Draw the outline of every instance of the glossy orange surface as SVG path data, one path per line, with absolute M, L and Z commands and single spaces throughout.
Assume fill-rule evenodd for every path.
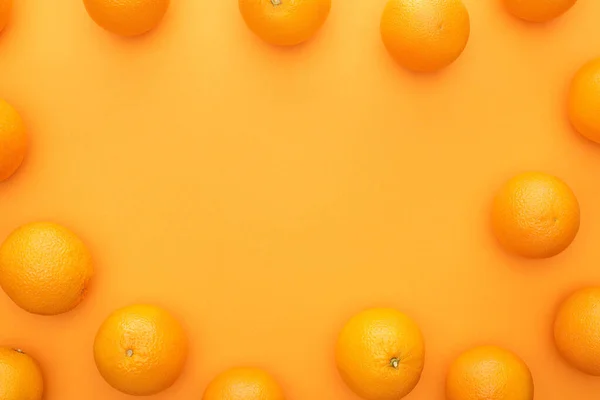
M 576 288 L 600 283 L 600 189 L 600 148 L 574 132 L 566 118 L 566 95 L 571 76 L 587 61 L 600 55 L 600 2 L 581 0 L 567 13 L 549 25 L 529 25 L 506 13 L 499 0 L 465 0 L 471 19 L 471 39 L 458 61 L 436 75 L 416 75 L 396 66 L 380 40 L 379 23 L 385 1 L 334 1 L 328 20 L 313 40 L 292 50 L 269 47 L 249 31 L 239 14 L 237 1 L 174 0 L 159 28 L 144 37 L 123 39 L 104 32 L 89 18 L 81 1 L 24 1 L 16 1 L 11 21 L 0 37 L 0 95 L 16 107 L 29 127 L 30 151 L 20 171 L 0 187 L 0 238 L 19 226 L 34 220 L 52 220 L 68 226 L 87 243 L 94 256 L 96 273 L 86 300 L 72 312 L 52 318 L 27 314 L 0 292 L 1 343 L 19 346 L 39 360 L 47 376 L 47 400 L 123 400 L 131 398 L 112 389 L 97 372 L 93 358 L 93 337 L 102 322 L 113 310 L 132 303 L 154 303 L 168 309 L 183 322 L 190 338 L 190 359 L 179 382 L 152 400 L 200 399 L 207 383 L 221 371 L 240 364 L 262 367 L 272 373 L 291 399 L 356 399 L 337 374 L 333 352 L 338 332 L 350 316 L 370 306 L 396 306 L 417 321 L 426 339 L 426 361 L 421 381 L 407 400 L 443 399 L 445 374 L 452 360 L 466 349 L 491 343 L 514 351 L 529 365 L 535 381 L 536 398 L 592 400 L 598 397 L 600 380 L 578 372 L 561 359 L 552 342 L 553 317 L 558 303 Z M 574 190 L 581 207 L 581 228 L 570 248 L 552 259 L 533 261 L 509 256 L 494 242 L 489 223 L 490 205 L 496 190 L 509 178 L 526 170 L 540 170 L 560 177 Z

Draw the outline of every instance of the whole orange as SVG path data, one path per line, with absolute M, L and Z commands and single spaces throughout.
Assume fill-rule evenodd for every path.
M 27 149 L 27 138 L 24 124 L 20 116 L 14 108 L 5 101 L 0 99 L 0 182 L 5 180 L 14 174 L 22 163 Z M 3 4 L 0 0 L 0 20 L 1 18 Z
M 571 80 L 569 91 L 567 97 L 567 110 L 570 121 L 575 130 L 588 139 L 600 144 L 600 102 L 600 57 L 588 62 L 579 69 Z
M 143 34 L 151 30 L 157 26 L 163 18 L 169 7 L 170 0 L 83 0 L 88 13 L 93 20 L 101 27 L 113 33 L 123 36 L 135 36 Z
M 431 72 L 447 66 L 457 59 L 467 45 L 470 33 L 470 23 L 468 11 L 461 0 L 388 0 L 383 12 L 380 25 L 381 35 L 384 44 L 391 55 L 399 64 L 411 70 L 422 72 Z
M 419 381 L 424 364 L 424 354 L 425 350 L 423 337 L 419 328 L 413 320 L 403 313 L 394 309 L 386 308 L 376 308 L 364 311 L 352 317 L 342 329 L 337 342 L 335 353 L 337 367 L 343 379 L 352 391 L 366 400 L 398 400 L 411 392 Z
M 203 400 L 284 400 L 285 397 L 281 388 L 274 378 L 262 369 L 254 368 L 232 368 L 218 375 L 208 386 L 203 396 Z
M 8 22 L 11 12 L 12 8 L 13 0 L 0 0 L 0 32 L 4 29 Z
M 548 174 L 537 172 L 526 172 L 518 175 L 509 180 L 498 192 L 493 203 L 491 215 L 493 232 L 500 243 L 506 250 L 525 257 L 534 258 L 545 258 L 554 256 L 567 248 L 576 236 L 580 223 L 580 212 L 578 202 L 573 192 L 563 181 L 556 177 Z
M 0 399 L 5 400 L 42 400 L 44 391 L 44 384 L 41 370 L 37 362 L 31 357 L 19 349 L 14 349 L 6 347 L 0 347 Z
M 247 25 L 255 34 L 268 43 L 275 45 L 288 46 L 296 45 L 310 39 L 326 20 L 331 7 L 331 0 L 239 0 L 239 8 L 242 16 Z
M 563 14 L 575 4 L 577 0 L 503 0 L 505 5 L 510 13 L 521 19 L 532 22 L 543 22 L 551 20 Z
M 53 315 L 66 312 L 77 306 L 85 296 L 88 285 L 93 273 L 92 258 L 84 243 L 71 231 L 60 225 L 48 222 L 37 222 L 24 225 L 12 232 L 0 247 L 0 285 L 10 298 L 20 307 L 32 313 L 47 315 Z
M 133 305 L 117 310 L 106 319 L 97 332 L 94 344 L 94 357 L 99 372 L 110 385 L 121 392 L 132 395 L 152 395 L 167 389 L 177 380 L 183 369 L 187 356 L 188 343 L 185 333 L 180 323 L 167 310 L 151 305 Z
M 592 287 L 579 290 L 570 295 L 559 307 L 554 324 L 554 337 L 556 346 L 560 354 L 573 366 L 581 371 L 594 376 L 600 376 L 600 287 Z
M 446 381 L 446 400 L 532 400 L 534 395 L 534 386 L 532 376 L 526 364 L 515 354 L 507 350 L 494 346 L 484 346 L 474 348 L 463 353 L 451 364 Z

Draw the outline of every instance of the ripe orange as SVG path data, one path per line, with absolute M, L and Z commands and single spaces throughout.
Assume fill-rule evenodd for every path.
M 534 388 L 532 376 L 527 366 L 518 356 L 507 350 L 493 346 L 484 346 L 474 348 L 463 353 L 453 362 L 447 375 L 446 384 L 446 400 L 532 400 L 534 395 Z
M 570 121 L 575 130 L 585 137 L 597 143 L 600 143 L 600 111 L 600 57 L 587 63 L 579 69 L 572 79 L 567 99 L 567 108 Z
M 505 5 L 510 13 L 521 19 L 532 22 L 543 22 L 551 20 L 563 14 L 575 4 L 577 0 L 503 0 Z
M 556 346 L 560 354 L 573 366 L 581 371 L 594 376 L 600 376 L 600 287 L 594 287 L 578 290 L 566 299 L 559 307 L 554 324 L 554 337 Z
M 88 285 L 93 273 L 93 268 L 91 256 L 85 245 L 76 235 L 66 228 L 57 224 L 45 222 L 25 224 L 11 233 L 0 248 L 0 285 L 11 299 L 22 308 L 32 313 L 47 315 L 53 315 L 66 312 L 77 306 L 85 296 Z
M 204 393 L 203 400 L 284 400 L 285 397 L 281 388 L 272 376 L 263 370 L 256 368 L 233 368 L 222 373 L 215 378 L 209 385 Z
M 409 69 L 420 72 L 431 72 L 447 66 L 457 59 L 466 46 L 470 33 L 470 23 L 468 11 L 461 0 L 388 0 L 382 15 L 380 27 L 383 43 L 393 58 L 401 65 Z
M 143 34 L 151 30 L 157 26 L 163 18 L 169 6 L 170 0 L 83 0 L 88 13 L 93 20 L 101 27 L 113 33 L 123 36 L 134 36 Z
M 4 29 L 8 22 L 10 14 L 11 13 L 13 0 L 0 0 L 0 32 Z
M 494 200 L 492 208 L 492 226 L 494 234 L 502 246 L 509 251 L 519 255 L 531 258 L 544 258 L 551 257 L 561 252 L 568 247 L 575 237 L 578 231 L 580 222 L 580 212 L 578 202 L 574 194 L 568 186 L 558 178 L 548 174 L 536 172 L 528 172 L 516 176 L 509 180 L 500 190 Z
M 263 40 L 274 45 L 289 46 L 298 44 L 311 38 L 327 19 L 331 5 L 331 0 L 239 0 L 239 7 L 241 14 L 247 25 L 253 32 Z
M 133 305 L 117 310 L 106 319 L 97 332 L 94 344 L 94 357 L 99 372 L 110 385 L 121 392 L 132 395 L 152 395 L 167 389 L 176 381 L 183 369 L 187 355 L 187 338 L 181 325 L 170 313 L 158 307 L 150 305 Z
M 14 174 L 24 159 L 27 147 L 27 138 L 23 121 L 15 109 L 5 101 L 0 99 L 0 182 L 5 180 Z M 0 0 L 0 25 L 1 23 L 3 2 Z
M 424 342 L 420 329 L 414 321 L 404 314 L 394 309 L 383 308 L 365 310 L 354 316 L 346 323 L 339 336 L 336 348 L 336 359 L 337 367 L 344 381 L 357 395 L 367 400 L 397 400 L 405 396 L 412 391 L 419 381 L 424 364 Z
M 4 347 L 0 347 L 0 399 L 5 400 L 40 400 L 43 398 L 44 386 L 42 374 L 39 366 L 35 360 L 21 350 Z

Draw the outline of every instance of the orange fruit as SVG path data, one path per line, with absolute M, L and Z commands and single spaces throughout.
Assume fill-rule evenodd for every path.
M 468 11 L 461 0 L 389 0 L 384 9 L 380 24 L 381 36 L 385 46 L 393 58 L 401 65 L 411 70 L 419 72 L 431 72 L 447 66 L 457 59 L 467 45 L 470 33 L 470 23 Z
M 73 232 L 58 224 L 46 222 L 37 222 L 24 225 L 12 232 L 0 247 L 0 285 L 10 298 L 20 307 L 32 313 L 47 315 L 53 315 L 66 312 L 77 306 L 85 296 L 88 285 L 93 273 L 92 257 L 85 245 Z
M 204 393 L 203 400 L 284 400 L 285 397 L 281 388 L 272 376 L 263 370 L 256 368 L 233 368 L 218 375 L 209 385 Z
M 2 31 L 5 27 L 7 25 L 12 8 L 13 0 L 0 0 L 0 31 Z
M 170 0 L 83 0 L 88 13 L 93 20 L 100 26 L 110 32 L 123 36 L 135 36 L 143 34 L 151 30 L 157 26 L 163 18 L 169 6 Z
M 167 389 L 177 380 L 183 369 L 187 355 L 187 338 L 181 325 L 170 313 L 163 309 L 152 305 L 133 305 L 117 310 L 106 319 L 97 332 L 94 344 L 94 357 L 98 370 L 108 384 L 121 392 L 132 395 L 152 395 Z
M 364 311 L 352 317 L 342 329 L 337 342 L 335 353 L 337 367 L 342 378 L 352 391 L 366 400 L 398 400 L 411 392 L 419 381 L 424 364 L 424 341 L 420 330 L 416 323 L 406 315 L 394 309 L 386 308 L 376 308 Z
M 248 27 L 265 42 L 275 45 L 287 46 L 296 45 L 305 41 L 312 37 L 323 24 L 327 18 L 331 7 L 331 0 L 239 0 L 238 4 L 242 16 Z
M 569 120 L 577 132 L 592 141 L 600 144 L 600 102 L 600 57 L 587 63 L 577 71 L 571 81 L 569 91 L 567 97 L 567 108 Z
M 534 388 L 532 376 L 526 364 L 515 354 L 507 350 L 494 346 L 480 346 L 467 351 L 460 355 L 451 365 L 446 380 L 446 400 L 532 400 L 534 395 Z
M 554 324 L 554 337 L 556 346 L 560 354 L 574 367 L 585 373 L 596 376 L 600 376 L 600 287 L 592 287 L 579 290 L 570 295 L 559 307 Z
M 0 347 L 0 399 L 5 400 L 42 400 L 44 390 L 44 386 L 42 373 L 38 364 L 34 359 L 19 349 L 14 349 L 6 347 Z
M 510 13 L 521 19 L 532 22 L 543 22 L 551 20 L 563 14 L 575 4 L 577 0 L 503 0 L 505 5 Z
M 516 176 L 509 180 L 500 190 L 494 200 L 491 214 L 493 231 L 500 244 L 508 251 L 528 258 L 544 258 L 551 257 L 561 252 L 568 247 L 575 237 L 578 231 L 580 223 L 580 212 L 578 202 L 573 192 L 563 181 L 556 177 L 548 174 L 537 172 L 528 172 Z
M 27 138 L 24 124 L 20 116 L 14 108 L 5 101 L 0 99 L 0 182 L 5 180 L 14 174 L 24 159 L 27 147 Z M 0 0 L 0 16 L 2 13 L 2 0 Z

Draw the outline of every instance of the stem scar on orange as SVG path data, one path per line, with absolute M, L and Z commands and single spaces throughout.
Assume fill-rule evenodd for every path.
M 152 395 L 167 389 L 177 380 L 183 369 L 187 356 L 187 338 L 182 326 L 172 315 L 162 308 L 150 305 L 133 305 L 117 310 L 106 319 L 98 330 L 94 343 L 94 357 L 98 370 L 108 384 L 121 392 L 132 395 Z
M 338 338 L 335 352 L 336 364 L 341 376 L 350 389 L 365 400 L 398 400 L 409 394 L 418 383 L 423 369 L 425 348 L 422 334 L 416 323 L 406 315 L 394 309 L 386 308 L 377 308 L 364 311 L 352 317 L 343 328 Z
M 523 20 L 531 22 L 545 22 L 557 18 L 571 8 L 575 4 L 577 0 L 503 0 L 506 7 L 511 14 Z
M 0 347 L 0 399 L 5 400 L 42 400 L 44 392 L 44 384 L 41 370 L 37 362 L 31 357 L 21 350 L 5 347 Z
M 232 368 L 218 375 L 208 386 L 203 396 L 202 400 L 286 400 L 281 388 L 274 378 L 264 370 L 256 368 Z
M 0 182 L 9 178 L 13 175 L 23 162 L 27 148 L 27 137 L 24 124 L 18 112 L 9 104 L 5 101 L 0 99 Z M 0 1 L 0 16 L 2 9 L 2 2 Z
M 537 172 L 527 172 L 514 177 L 504 184 L 497 194 L 493 202 L 491 214 L 492 229 L 499 243 L 509 252 L 529 258 L 546 258 L 554 256 L 566 249 L 574 239 L 579 229 L 580 221 L 580 211 L 577 199 L 572 191 L 563 181 L 556 177 L 548 174 Z
M 306 41 L 312 37 L 324 23 L 328 16 L 331 6 L 331 0 L 239 0 L 238 5 L 242 16 L 248 27 L 265 42 L 275 45 L 286 46 L 293 46 Z
M 577 132 L 592 141 L 600 144 L 600 57 L 588 62 L 579 69 L 572 79 L 567 98 L 567 109 L 570 122 Z
M 91 18 L 100 26 L 110 32 L 123 36 L 135 36 L 143 34 L 151 30 L 157 26 L 163 18 L 167 11 L 169 6 L 170 0 L 83 0 L 86 9 Z
M 470 33 L 470 21 L 468 12 L 461 0 L 388 0 L 381 18 L 380 28 L 382 41 L 390 54 L 400 65 L 411 70 L 419 72 L 432 72 L 448 66 L 457 59 L 466 47 Z

